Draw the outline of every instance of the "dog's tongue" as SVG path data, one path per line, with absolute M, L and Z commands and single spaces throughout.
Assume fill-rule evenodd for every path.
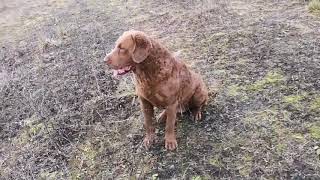
M 125 73 L 125 70 L 123 69 L 119 69 L 117 70 L 113 70 L 113 76 L 121 75 L 121 74 Z
M 125 74 L 130 71 L 131 67 L 132 66 L 128 66 L 120 69 L 114 70 L 113 71 L 113 76 L 116 76 Z

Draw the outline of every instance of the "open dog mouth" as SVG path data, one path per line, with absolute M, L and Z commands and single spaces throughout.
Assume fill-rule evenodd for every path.
M 127 74 L 127 73 L 131 71 L 132 67 L 133 66 L 125 66 L 127 67 L 120 68 L 116 70 L 113 70 L 113 74 L 114 76 Z

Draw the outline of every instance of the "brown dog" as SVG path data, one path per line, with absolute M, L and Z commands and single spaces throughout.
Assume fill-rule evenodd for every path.
M 104 59 L 107 64 L 113 69 L 115 75 L 122 75 L 131 71 L 134 73 L 136 81 L 136 91 L 141 103 L 141 107 L 144 115 L 144 124 L 146 131 L 144 142 L 145 147 L 149 148 L 155 137 L 155 129 L 153 121 L 154 111 L 154 107 L 165 108 L 161 114 L 160 119 L 166 123 L 165 132 L 165 149 L 174 150 L 177 146 L 175 131 L 176 114 L 180 111 L 190 110 L 194 116 L 195 120 L 201 120 L 201 108 L 206 104 L 208 97 L 208 91 L 203 81 L 199 75 L 190 70 L 182 61 L 178 59 L 161 44 L 157 41 L 151 38 L 144 33 L 139 31 L 126 31 L 116 42 L 116 46 Z

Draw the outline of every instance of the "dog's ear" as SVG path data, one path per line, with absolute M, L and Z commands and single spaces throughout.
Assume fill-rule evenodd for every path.
M 142 34 L 134 34 L 136 35 L 131 35 L 132 39 L 134 42 L 134 46 L 132 56 L 133 61 L 137 63 L 140 63 L 146 59 L 149 54 L 150 49 L 152 48 L 152 44 L 150 40 L 146 35 Z

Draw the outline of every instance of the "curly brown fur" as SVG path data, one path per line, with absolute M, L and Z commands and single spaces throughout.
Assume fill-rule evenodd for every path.
M 131 71 L 134 73 L 136 81 L 136 91 L 141 103 L 141 108 L 144 115 L 144 123 L 146 131 L 146 136 L 144 140 L 144 144 L 148 149 L 154 140 L 155 135 L 154 118 L 154 107 L 165 109 L 161 115 L 161 119 L 166 122 L 165 135 L 165 145 L 166 149 L 173 150 L 177 148 L 177 144 L 175 130 L 176 114 L 180 111 L 190 110 L 194 116 L 195 120 L 201 120 L 201 110 L 208 100 L 208 93 L 207 88 L 199 74 L 197 74 L 191 70 L 180 60 L 172 53 L 160 43 L 156 40 L 151 38 L 143 32 L 137 31 L 127 31 L 116 41 L 116 47 L 104 58 L 108 65 L 115 69 L 116 74 L 122 74 Z

